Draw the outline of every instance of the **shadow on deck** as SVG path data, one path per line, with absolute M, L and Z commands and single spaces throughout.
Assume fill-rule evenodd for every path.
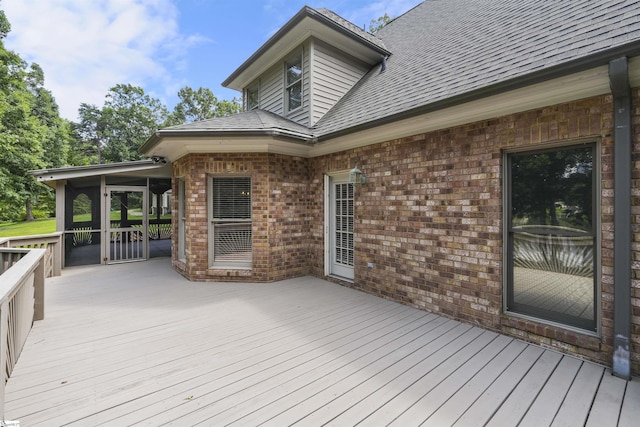
M 230 425 L 356 425 L 433 425 L 437 426 L 518 425 L 635 425 L 640 417 L 640 385 L 636 382 L 626 382 L 611 375 L 608 369 L 485 330 L 382 299 L 309 276 L 268 284 L 191 283 L 173 271 L 166 257 L 142 263 L 69 268 L 59 277 L 46 280 L 46 319 L 36 323 L 7 387 L 6 419 L 20 421 L 22 425 Z

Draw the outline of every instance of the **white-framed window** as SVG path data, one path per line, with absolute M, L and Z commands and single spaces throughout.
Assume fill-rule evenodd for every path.
M 260 104 L 260 88 L 259 81 L 250 86 L 246 90 L 246 100 L 245 107 L 247 111 L 259 108 Z
M 302 51 L 285 62 L 285 91 L 286 111 L 290 112 L 299 108 L 302 107 L 302 79 L 303 75 L 302 56 Z
M 182 176 L 181 178 L 178 178 L 178 216 L 178 252 L 177 256 L 180 261 L 186 261 L 186 248 L 185 244 L 186 234 L 186 211 L 185 180 Z
M 598 264 L 597 260 L 598 236 L 598 199 L 597 195 L 599 162 L 595 142 L 549 148 L 545 150 L 509 152 L 505 154 L 505 258 L 506 262 L 505 271 L 506 311 L 592 332 L 598 331 Z
M 235 269 L 250 269 L 252 265 L 252 227 L 251 178 L 234 176 L 210 176 L 208 185 L 209 201 L 209 264 L 212 268 Z

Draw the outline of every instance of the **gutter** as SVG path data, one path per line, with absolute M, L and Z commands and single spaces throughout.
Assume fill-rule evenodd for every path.
M 622 57 L 609 62 L 609 76 L 614 106 L 614 325 L 613 356 L 613 375 L 629 380 L 631 376 L 630 350 L 631 334 L 631 240 L 632 233 L 631 218 L 632 141 L 631 120 L 631 90 L 629 81 L 627 57 Z

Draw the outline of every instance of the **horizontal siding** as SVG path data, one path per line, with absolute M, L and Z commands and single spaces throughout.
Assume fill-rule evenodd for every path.
M 354 86 L 369 70 L 368 66 L 360 61 L 354 59 L 320 41 L 314 41 L 314 47 L 313 82 L 314 88 L 312 112 L 312 124 L 314 124 Z
M 267 111 L 280 115 L 283 115 L 283 93 L 284 89 L 283 82 L 283 66 L 281 62 L 272 67 L 260 77 L 260 108 Z

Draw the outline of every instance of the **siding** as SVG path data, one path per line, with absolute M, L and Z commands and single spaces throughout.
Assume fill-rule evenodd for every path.
M 283 93 L 284 89 L 283 78 L 283 67 L 282 63 L 277 63 L 260 77 L 260 108 L 267 111 L 280 115 L 283 115 Z
M 343 53 L 320 41 L 314 39 L 314 62 L 312 70 L 313 88 L 313 104 L 311 108 L 311 125 L 315 124 L 332 107 L 366 74 L 369 68 L 366 64 L 349 57 Z
M 310 126 L 309 118 L 310 116 L 310 79 L 309 46 L 308 42 L 303 45 L 303 92 L 302 107 L 291 114 L 285 114 L 285 102 L 284 98 L 285 94 L 284 83 L 284 63 L 285 59 L 279 61 L 259 77 L 260 85 L 260 109 L 274 113 L 285 117 L 305 126 Z

